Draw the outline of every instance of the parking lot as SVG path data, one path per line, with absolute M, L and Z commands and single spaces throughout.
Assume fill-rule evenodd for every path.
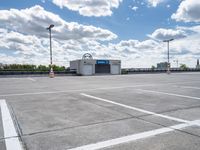
M 86 77 L 80 76 L 71 76 L 51 78 L 45 77 L 25 77 L 21 78 L 15 77 L 0 78 L 0 106 L 1 111 L 0 118 L 0 150 L 26 150 L 91 150 L 101 149 L 110 150 L 200 150 L 200 73 L 178 73 L 176 74 L 151 74 L 129 75 L 103 76 L 90 76 Z

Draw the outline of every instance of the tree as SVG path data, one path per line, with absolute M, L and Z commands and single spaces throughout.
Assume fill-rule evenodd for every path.
M 181 70 L 187 70 L 189 68 L 185 65 L 187 64 L 181 64 L 180 67 Z
M 49 67 L 48 67 L 44 65 L 39 65 L 37 68 L 37 70 L 42 71 L 49 71 Z
M 155 70 L 157 68 L 153 65 L 152 64 L 151 70 Z

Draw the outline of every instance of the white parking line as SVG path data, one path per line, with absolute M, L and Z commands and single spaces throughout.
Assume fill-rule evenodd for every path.
M 182 88 L 191 89 L 195 89 L 200 90 L 200 87 L 196 87 L 188 86 L 179 86 Z
M 170 83 L 154 84 L 142 84 L 131 86 L 123 86 L 107 87 L 98 88 L 86 89 L 78 89 L 63 91 L 53 91 L 39 92 L 35 92 L 19 93 L 5 94 L 1 94 L 0 97 L 6 97 L 19 96 L 34 95 L 50 94 L 60 93 L 75 92 L 84 92 L 88 91 L 103 90 L 121 89 L 126 88 L 142 87 L 148 86 L 152 86 L 167 85 L 180 84 L 180 82 L 172 82 L 174 83 Z M 181 84 L 186 83 L 194 83 L 192 82 L 181 82 Z M 196 82 L 198 82 L 197 80 Z
M 200 100 L 200 97 L 195 97 L 191 96 L 183 95 L 172 93 L 163 92 L 150 90 L 136 89 L 137 90 L 150 93 L 162 94 L 166 95 L 179 97 L 191 99 Z
M 130 106 L 116 102 L 109 100 L 97 97 L 83 93 L 81 93 L 81 95 L 87 97 L 101 101 L 113 104 L 126 108 L 137 111 L 148 114 L 156 116 L 167 119 L 172 120 L 179 122 L 189 123 L 188 122 L 190 121 L 186 120 L 185 120 L 169 116 L 155 113 L 156 112 L 153 112 L 142 109 Z
M 146 85 L 142 85 L 126 86 L 110 87 L 97 88 L 87 89 L 76 89 L 72 90 L 60 91 L 52 91 L 40 92 L 24 93 L 8 94 L 4 94 L 0 95 L 0 97 L 4 97 L 19 96 L 34 95 L 50 94 L 60 93 L 75 92 L 91 91 L 100 90 L 107 90 L 111 89 L 109 90 L 116 89 L 131 88 L 138 87 L 151 86 L 155 86 L 155 84 L 144 84 Z
M 82 146 L 80 147 L 69 149 L 70 150 L 96 150 L 109 147 L 114 146 L 121 144 L 125 144 L 126 143 L 135 141 L 141 139 L 148 138 L 153 136 L 158 135 L 165 133 L 171 132 L 175 130 L 179 130 L 188 127 L 193 126 L 200 123 L 200 120 L 195 120 L 197 121 L 193 121 L 186 123 L 180 124 L 168 127 L 157 129 L 145 132 L 134 134 L 122 137 L 109 140 L 96 143 Z
M 27 79 L 32 81 L 35 82 L 36 80 L 32 78 L 27 78 Z
M 0 105 L 2 117 L 3 128 L 5 141 L 6 145 L 6 149 L 9 150 L 21 150 L 23 149 L 18 137 L 18 135 L 14 126 L 13 120 L 12 119 L 7 105 L 5 100 L 0 100 Z

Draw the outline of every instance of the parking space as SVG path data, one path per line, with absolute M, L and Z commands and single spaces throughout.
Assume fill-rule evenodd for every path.
M 142 140 L 138 140 L 137 142 L 132 142 L 115 146 L 115 147 L 106 148 L 105 150 L 133 150 L 131 149 L 138 150 L 144 149 L 147 150 L 198 150 L 200 146 L 200 139 L 192 135 L 186 134 L 185 134 L 181 132 L 174 131 L 173 133 L 168 133 L 160 135 Z
M 91 149 L 121 149 L 125 150 L 132 149 L 140 150 L 147 149 L 153 149 L 157 150 L 164 149 L 172 149 L 176 150 L 191 149 L 197 150 L 200 146 L 200 78 L 200 74 L 196 73 L 192 74 L 174 74 L 168 75 L 164 74 L 144 75 L 106 76 L 80 77 L 57 77 L 53 79 L 45 77 L 19 78 L 0 78 L 0 99 L 4 99 L 7 105 L 17 133 L 18 133 L 19 141 L 22 145 L 22 149 L 37 150 L 47 150 L 82 149 L 88 150 Z M 7 146 L 4 141 L 6 139 L 5 135 L 6 129 L 2 122 L 4 115 L 0 121 L 0 148 L 4 150 Z M 0 108 L 4 108 L 3 104 Z

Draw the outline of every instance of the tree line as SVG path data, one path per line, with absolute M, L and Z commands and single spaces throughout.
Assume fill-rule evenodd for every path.
M 11 70 L 14 71 L 49 71 L 50 69 L 50 64 L 49 66 L 41 65 L 24 64 L 23 64 L 5 64 L 7 65 L 2 65 L 0 68 L 1 71 Z M 64 67 L 66 66 L 61 66 L 53 65 L 53 70 L 56 71 L 65 71 L 69 69 Z

